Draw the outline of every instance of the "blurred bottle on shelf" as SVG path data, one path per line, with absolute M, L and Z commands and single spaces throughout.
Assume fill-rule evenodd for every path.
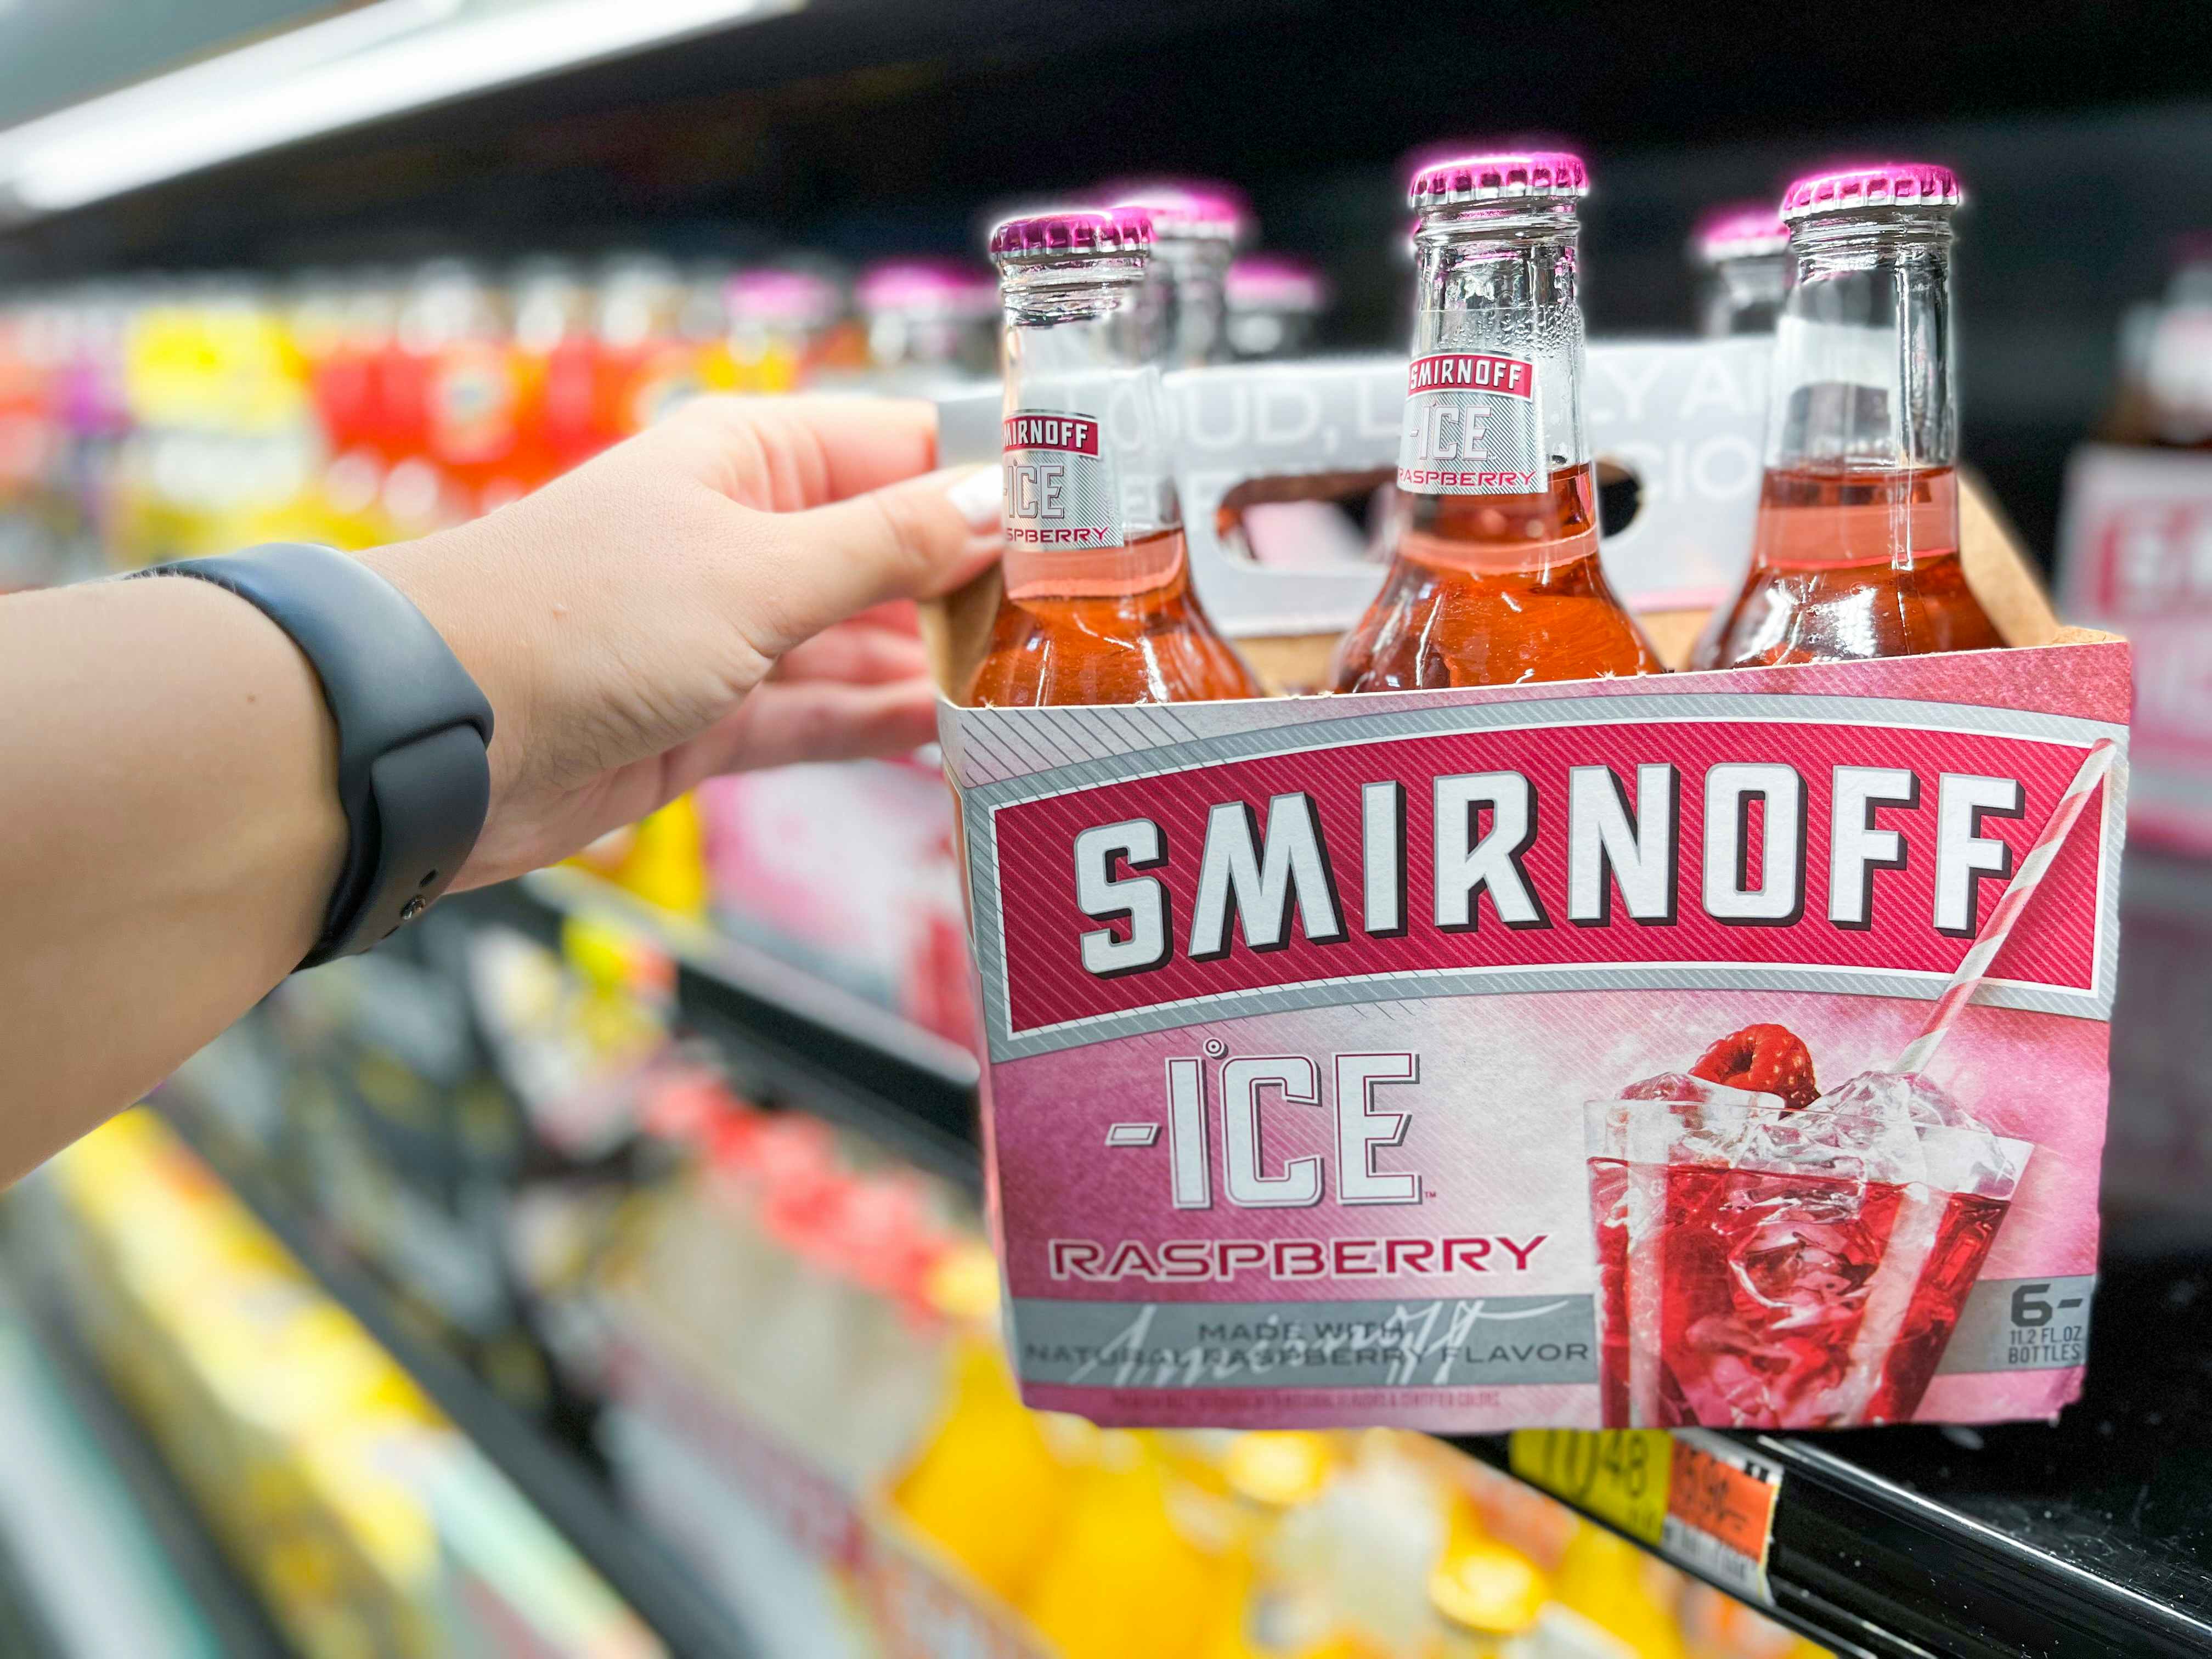
M 491 287 L 480 270 L 465 261 L 437 259 L 417 270 L 398 319 L 399 346 L 422 379 L 423 441 L 421 453 L 438 478 L 437 524 L 459 522 L 495 507 L 522 493 L 515 471 L 520 457 L 522 400 L 505 295 Z
M 885 1169 L 884 1153 L 809 1118 L 751 1109 L 705 1076 L 675 1067 L 648 1079 L 640 1120 L 694 1151 L 701 1164 L 624 1206 L 617 1240 L 599 1252 L 592 1296 L 622 1358 L 609 1371 L 619 1411 L 647 1419 L 677 1462 L 715 1468 L 832 1573 L 876 1586 L 863 1596 L 887 1655 L 989 1652 L 1048 1659 L 1822 1659 L 1747 1608 L 1700 1601 L 1680 1573 L 1508 1476 L 1420 1434 L 1112 1431 L 1022 1407 L 1002 1345 L 998 1267 L 964 1218 L 917 1177 Z M 714 1510 L 686 1513 L 666 1457 L 651 1468 L 617 1442 L 617 1469 L 648 1510 L 698 1551 L 752 1548 L 707 1537 Z
M 11 544 L 6 572 L 0 575 L 0 587 L 10 588 L 43 585 L 51 555 L 38 523 L 40 487 L 52 471 L 58 435 L 52 416 L 56 367 L 55 306 L 41 295 L 18 301 L 0 320 L 0 512 L 8 514 Z
M 857 372 L 866 366 L 866 342 L 857 330 L 841 326 L 847 307 L 841 283 L 823 270 L 791 263 L 742 269 L 728 276 L 723 289 L 728 326 L 724 349 L 727 359 L 720 376 L 734 391 L 778 393 L 799 389 L 825 372 Z
M 1011 220 L 995 228 L 990 242 L 1006 306 L 1004 439 L 1006 539 L 1005 590 L 984 657 L 967 688 L 969 703 L 1008 706 L 1153 702 L 1258 695 L 1258 683 L 1205 614 L 1192 587 L 1154 340 L 1128 325 L 1130 300 L 1141 289 L 1152 240 L 1149 221 L 1136 211 L 1072 210 Z
M 1110 210 L 1132 209 L 1149 219 L 1153 231 L 1152 252 L 1140 287 L 1115 325 L 1128 336 L 1127 350 L 1145 353 L 1164 369 L 1191 368 L 1228 360 L 1231 354 L 1226 325 L 1225 280 L 1235 252 L 1251 235 L 1254 222 L 1243 192 L 1218 181 L 1159 179 L 1124 181 L 1103 187 L 1097 194 Z
M 702 388 L 701 360 L 708 343 L 686 333 L 688 290 L 677 265 L 656 255 L 632 252 L 609 257 L 598 275 L 594 325 L 596 392 L 594 400 L 595 450 L 635 434 Z
M 62 441 L 57 489 L 60 516 L 57 541 L 59 556 L 52 578 L 65 580 L 99 574 L 105 567 L 105 548 L 112 532 L 111 482 L 131 425 L 124 384 L 123 346 L 133 301 L 133 289 L 118 283 L 88 283 L 67 299 L 70 326 L 58 398 Z
M 1334 1436 L 1299 1431 L 1183 1431 L 1161 1436 L 1170 1468 L 1182 1474 L 1170 1496 L 1185 1532 L 1207 1546 L 1214 1560 L 1215 1591 L 1200 1626 L 1194 1659 L 1325 1659 L 1355 1650 L 1321 1581 L 1307 1571 L 1291 1547 L 1291 1518 L 1317 1498 L 1334 1476 L 1342 1455 Z
M 68 1150 L 10 1200 L 38 1207 L 38 1236 L 88 1346 L 290 1645 L 309 1655 L 512 1656 L 514 1659 L 652 1659 L 664 1646 L 353 1318 L 332 1301 L 211 1170 L 159 1119 L 143 1109 L 125 1115 Z
M 2107 442 L 2158 448 L 2212 449 L 2212 232 L 2199 232 L 2179 239 L 2173 247 L 2167 284 L 2159 301 L 2131 308 L 2124 317 L 2120 342 L 2118 394 L 2100 433 Z
M 1402 503 L 1390 568 L 1371 607 L 1340 644 L 1330 678 L 1342 692 L 1519 683 L 1659 672 L 1659 660 L 1607 582 L 1600 558 L 1595 478 L 1583 410 L 1583 326 L 1577 291 L 1577 207 L 1588 185 L 1582 161 L 1561 151 L 1481 155 L 1435 164 L 1414 173 L 1409 195 L 1419 216 L 1416 287 L 1419 296 L 1397 479 Z
M 299 355 L 264 285 L 244 277 L 225 275 L 164 284 L 131 318 L 125 330 L 123 380 L 132 432 L 116 452 L 114 552 L 125 565 L 219 551 L 298 532 L 324 449 Z
M 1552 1599 L 1547 1576 L 1528 1555 L 1488 1534 L 1472 1503 L 1464 1498 L 1452 1506 L 1446 1541 L 1429 1576 L 1429 1594 L 1436 1618 L 1435 1638 L 1425 1644 L 1433 1659 L 1519 1659 L 1528 1651 L 1528 1636 L 1536 1630 Z
M 1230 354 L 1241 361 L 1297 357 L 1310 351 L 1318 320 L 1327 311 L 1332 296 L 1329 282 L 1316 264 L 1296 256 L 1269 252 L 1241 255 L 1231 263 L 1224 281 L 1226 338 Z
M 513 478 L 525 494 L 593 455 L 602 445 L 595 416 L 595 357 L 592 293 L 573 261 L 539 255 L 520 263 L 509 280 L 514 321 L 512 347 L 518 396 L 518 438 Z
M 878 262 L 864 270 L 855 288 L 855 301 L 866 332 L 872 384 L 883 392 L 914 395 L 960 379 L 988 375 L 997 369 L 998 287 L 989 273 L 960 260 L 912 257 Z
M 385 376 L 387 356 L 393 350 L 398 306 L 397 288 L 386 272 L 368 270 L 348 274 L 319 271 L 299 274 L 288 320 L 322 442 L 311 513 L 326 521 L 325 538 L 344 547 L 367 547 L 386 538 L 387 528 L 382 508 L 382 491 L 396 457 L 386 428 Z
M 1690 246 L 1691 258 L 1699 275 L 1699 332 L 1706 337 L 1774 333 L 1793 268 L 1790 254 L 1790 232 L 1768 202 L 1729 203 L 1702 216 L 1693 230 Z
M 1046 1559 L 1060 1544 L 1072 1493 L 1072 1474 L 1066 1456 L 1051 1443 L 1048 1419 L 1024 1407 L 992 1322 L 997 1311 L 997 1269 L 980 1246 L 970 1245 L 949 1256 L 933 1275 L 930 1290 L 937 1307 L 957 1328 L 943 1414 L 890 1488 L 890 1502 L 916 1529 L 953 1558 L 980 1584 L 1012 1607 L 1024 1602 Z
M 1230 264 L 1224 283 L 1225 336 L 1231 356 L 1244 361 L 1295 358 L 1310 351 L 1316 324 L 1330 301 L 1328 280 L 1313 263 L 1290 255 L 1262 252 L 1241 255 Z M 1254 502 L 1240 516 L 1243 539 L 1253 562 L 1273 568 L 1304 569 L 1336 568 L 1368 560 L 1376 540 L 1366 522 L 1386 523 L 1395 504 L 1395 489 L 1384 484 L 1365 502 L 1347 507 L 1311 499 Z
M 1022 1607 L 1057 1659 L 1121 1659 L 1139 1652 L 1155 1659 L 1194 1659 L 1217 1579 L 1209 1552 L 1179 1527 L 1171 1509 L 1172 1472 L 1151 1438 L 1127 1430 L 1095 1430 L 1088 1433 L 1089 1455 L 1075 1485 L 1058 1545 L 1042 1565 Z
M 1586 1522 L 1577 1529 L 1553 1576 L 1553 1592 L 1560 1607 L 1610 1638 L 1638 1659 L 1685 1659 L 1685 1649 L 1674 1608 L 1686 1578 L 1680 1572 L 1610 1531 Z
M 1951 307 L 1952 217 L 1962 198 L 1956 176 L 1942 167 L 1901 162 L 1813 175 L 1793 183 L 1783 199 L 1797 269 L 1778 326 L 1765 477 L 1748 574 L 1738 598 L 1716 614 L 1696 652 L 1696 666 L 1715 668 L 1878 658 L 1997 647 L 2003 642 L 1968 584 L 1960 556 Z

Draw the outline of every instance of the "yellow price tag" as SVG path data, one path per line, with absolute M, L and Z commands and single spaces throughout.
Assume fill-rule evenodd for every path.
M 1526 1430 L 1510 1435 L 1509 1463 L 1513 1474 L 1656 1548 L 1662 1544 L 1667 1515 L 1674 1447 L 1674 1437 L 1665 1430 Z

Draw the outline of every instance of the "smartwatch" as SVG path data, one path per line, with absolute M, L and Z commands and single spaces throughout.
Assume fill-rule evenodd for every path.
M 324 546 L 278 543 L 224 556 L 181 561 L 135 574 L 141 576 L 185 576 L 212 583 L 252 604 L 287 634 L 314 668 L 337 733 L 337 790 L 348 826 L 348 851 L 317 942 L 300 965 L 302 969 L 366 951 L 428 908 L 450 884 L 478 837 L 488 810 L 493 713 L 483 693 L 427 618 L 398 589 L 360 562 Z

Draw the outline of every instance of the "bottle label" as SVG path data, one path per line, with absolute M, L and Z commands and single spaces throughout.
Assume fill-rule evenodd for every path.
M 1487 353 L 1441 353 L 1417 357 L 1411 362 L 1396 476 L 1400 489 L 1431 495 L 1531 494 L 1547 487 L 1548 470 L 1534 364 L 1527 359 Z
M 1056 410 L 1021 410 L 1006 416 L 1003 422 L 1004 491 L 1006 537 L 1012 546 L 1062 551 L 1121 547 L 1127 544 L 1118 488 L 1112 465 L 1102 451 L 1100 422 L 1092 416 Z

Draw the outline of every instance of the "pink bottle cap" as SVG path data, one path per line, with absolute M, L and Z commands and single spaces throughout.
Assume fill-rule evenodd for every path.
M 1409 204 L 1419 212 L 1444 206 L 1508 199 L 1579 199 L 1589 192 L 1588 173 L 1582 158 L 1565 151 L 1538 150 L 1470 155 L 1431 163 L 1414 171 L 1409 187 Z
M 858 306 L 868 313 L 901 313 L 937 316 L 990 315 L 998 307 L 997 286 L 990 273 L 959 259 L 915 257 L 881 261 L 865 270 L 855 289 Z
M 759 323 L 817 327 L 834 319 L 842 307 L 838 285 L 816 272 L 787 267 L 762 267 L 738 270 L 728 279 L 723 293 L 732 318 Z
M 1807 217 L 1836 212 L 1858 212 L 1877 208 L 1916 206 L 1953 210 L 1962 204 L 1963 193 L 1957 177 L 1948 167 L 1929 163 L 1882 162 L 1838 168 L 1802 178 L 1790 185 L 1783 197 L 1778 216 L 1791 225 Z
M 1716 264 L 1733 259 L 1772 255 L 1786 251 L 1790 240 L 1789 230 L 1771 206 L 1764 202 L 1745 202 L 1718 206 L 1701 216 L 1692 231 L 1692 246 L 1694 256 L 1703 264 Z
M 1224 280 L 1224 297 L 1229 307 L 1235 310 L 1317 313 L 1326 308 L 1332 295 L 1327 277 L 1310 261 L 1284 254 L 1261 253 L 1240 257 L 1231 264 Z
M 1001 222 L 991 233 L 988 247 L 993 258 L 1002 265 L 1095 257 L 1122 257 L 1148 254 L 1154 235 L 1150 216 L 1134 207 L 1094 210 L 1072 208 L 1030 214 Z
M 1135 208 L 1152 219 L 1155 237 L 1161 240 L 1177 239 L 1242 243 L 1252 228 L 1253 220 L 1246 197 L 1233 186 L 1212 181 L 1162 179 L 1119 181 L 1103 187 L 1097 193 L 1100 199 L 1115 208 Z

